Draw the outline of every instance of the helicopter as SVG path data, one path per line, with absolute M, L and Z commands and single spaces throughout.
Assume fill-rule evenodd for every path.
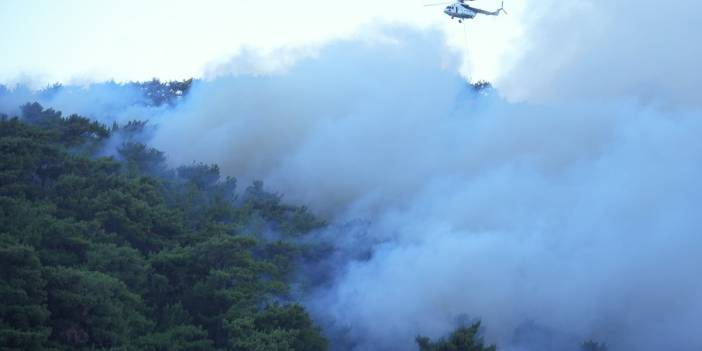
M 502 4 L 501 8 L 494 11 L 488 11 L 470 6 L 465 3 L 467 1 L 476 1 L 474 0 L 457 0 L 456 2 L 446 7 L 443 12 L 451 17 L 451 19 L 458 18 L 460 23 L 462 23 L 464 19 L 472 19 L 480 14 L 491 16 L 497 16 L 501 13 L 508 14 L 504 9 L 504 1 Z M 434 4 L 429 4 L 424 6 L 433 6 L 444 5 L 447 3 L 438 3 Z

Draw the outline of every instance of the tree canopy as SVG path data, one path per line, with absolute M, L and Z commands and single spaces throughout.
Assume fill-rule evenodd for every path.
M 298 261 L 325 255 L 329 248 L 301 243 L 300 238 L 327 225 L 304 207 L 284 203 L 280 194 L 268 192 L 259 180 L 239 191 L 236 178 L 222 177 L 218 166 L 196 162 L 173 169 L 168 166 L 166 154 L 144 144 L 136 137 L 148 124 L 139 120 L 109 127 L 77 115 L 67 116 L 34 102 L 21 107 L 21 117 L 0 116 L 0 302 L 0 350 L 48 350 L 245 351 L 328 350 L 328 342 L 305 309 L 291 299 L 290 286 Z M 446 337 L 435 341 L 419 336 L 416 341 L 419 351 L 495 351 L 497 347 L 484 344 L 479 323 L 459 328 Z M 159 103 L 167 104 L 188 90 L 192 81 L 164 85 L 156 81 L 138 86 Z M 590 340 L 581 345 L 581 350 L 604 351 L 607 346 Z M 114 149 L 114 139 L 124 141 Z
M 496 346 L 485 346 L 482 336 L 480 335 L 481 329 L 481 322 L 477 322 L 469 326 L 459 327 L 447 337 L 434 342 L 426 337 L 417 337 L 416 341 L 419 346 L 420 351 L 496 351 Z
M 196 163 L 169 170 L 164 153 L 131 140 L 118 147 L 113 157 L 96 157 L 112 136 L 144 127 L 138 122 L 110 128 L 80 116 L 63 117 L 61 113 L 34 103 L 22 106 L 20 117 L 0 117 L 0 300 L 0 349 L 9 350 L 326 350 L 328 343 L 302 306 L 288 302 L 289 284 L 296 260 L 303 249 L 286 239 L 303 235 L 325 224 L 302 208 L 281 203 L 279 195 L 267 193 L 259 182 L 237 195 L 236 179 L 221 177 L 218 166 Z M 278 240 L 265 239 L 252 224 L 263 219 L 282 234 Z M 155 83 L 143 86 L 157 96 L 160 91 Z

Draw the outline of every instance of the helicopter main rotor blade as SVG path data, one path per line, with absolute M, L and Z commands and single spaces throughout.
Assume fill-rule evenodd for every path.
M 477 1 L 475 0 L 457 0 L 455 1 L 450 1 L 438 3 L 427 4 L 423 5 L 426 7 L 435 6 L 445 5 L 455 3 L 457 2 L 462 4 L 466 2 L 464 1 Z
M 427 7 L 434 6 L 439 6 L 449 4 L 454 2 L 441 2 L 441 3 L 426 4 L 423 6 Z

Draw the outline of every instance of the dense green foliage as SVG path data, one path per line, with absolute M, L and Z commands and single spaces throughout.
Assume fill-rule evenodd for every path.
M 283 204 L 280 195 L 267 192 L 259 181 L 238 192 L 235 178 L 221 177 L 218 166 L 196 163 L 170 170 L 164 154 L 137 141 L 147 125 L 138 121 L 108 127 L 77 115 L 66 116 L 35 103 L 21 107 L 21 119 L 0 115 L 0 302 L 0 350 L 123 350 L 178 351 L 215 350 L 249 351 L 326 350 L 328 344 L 303 307 L 290 302 L 288 284 L 299 259 L 323 256 L 328 248 L 321 244 L 315 249 L 297 244 L 298 238 L 326 225 L 302 207 Z M 416 339 L 420 351 L 495 351 L 497 347 L 483 345 L 480 322 L 457 330 L 436 342 L 422 336 Z M 138 86 L 158 104 L 169 104 L 190 87 L 191 81 L 163 84 L 155 81 Z M 606 345 L 591 341 L 581 344 L 582 351 L 606 351 Z M 116 150 L 109 150 L 116 140 L 122 141 Z M 113 156 L 98 158 L 108 150 Z M 475 88 L 490 88 L 485 82 Z
M 420 351 L 496 351 L 497 349 L 495 345 L 486 346 L 481 334 L 481 323 L 477 322 L 469 326 L 462 326 L 453 331 L 448 337 L 433 341 L 429 338 L 420 336 L 415 339 Z M 552 344 L 539 346 L 538 342 L 532 342 L 525 344 L 528 350 L 539 350 L 543 349 L 548 350 L 557 349 L 587 351 L 608 351 L 606 344 L 590 340 L 577 345 L 571 340 L 559 346 Z
M 286 239 L 301 236 L 325 224 L 301 208 L 282 204 L 280 196 L 266 192 L 261 183 L 255 183 L 237 195 L 235 178 L 221 178 L 218 166 L 195 164 L 169 170 L 163 153 L 132 141 L 125 142 L 112 157 L 95 157 L 113 136 L 129 140 L 128 133 L 139 133 L 141 122 L 109 128 L 79 116 L 64 117 L 58 112 L 33 104 L 23 106 L 21 118 L 0 117 L 0 327 L 0 350 L 325 350 L 328 345 L 302 306 L 287 302 L 288 283 L 296 261 L 305 250 Z M 264 231 L 276 233 L 273 239 Z
M 590 340 L 585 342 L 581 345 L 581 351 L 607 351 L 608 349 L 606 345 L 606 344 Z
M 469 326 L 457 328 L 452 334 L 446 338 L 443 338 L 433 343 L 428 337 L 417 337 L 416 341 L 421 351 L 496 351 L 496 346 L 485 346 L 482 337 L 480 336 L 481 324 L 478 322 Z

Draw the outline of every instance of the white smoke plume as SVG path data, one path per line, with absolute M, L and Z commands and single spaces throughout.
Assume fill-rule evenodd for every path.
M 509 16 L 516 16 L 521 26 L 521 41 L 508 44 L 517 48 L 514 64 L 504 70 L 496 83 L 510 99 L 549 102 L 581 99 L 585 97 L 598 99 L 623 98 L 634 98 L 644 102 L 693 105 L 699 107 L 702 100 L 699 88 L 702 72 L 699 68 L 702 46 L 696 44 L 700 29 L 699 16 L 702 6 L 699 1 L 683 0 L 666 3 L 649 0 L 588 0 L 574 1 L 544 0 L 529 0 L 516 3 L 508 1 L 504 4 L 515 7 Z
M 166 109 L 166 106 L 154 106 L 140 89 L 131 85 L 112 82 L 96 83 L 82 86 L 74 85 L 57 85 L 39 89 L 34 88 L 30 80 L 13 86 L 7 87 L 0 86 L 0 112 L 12 116 L 21 116 L 20 107 L 25 104 L 37 102 L 46 108 L 51 108 L 61 112 L 65 116 L 76 114 L 97 120 L 110 126 L 114 121 L 122 124 L 131 120 L 146 119 L 153 119 Z
M 567 350 L 590 338 L 606 341 L 612 350 L 694 350 L 702 347 L 698 328 L 702 313 L 702 269 L 697 262 L 702 253 L 701 223 L 702 129 L 698 100 L 676 81 L 676 67 L 668 66 L 670 80 L 650 81 L 650 89 L 661 104 L 642 103 L 641 89 L 627 89 L 627 74 L 615 72 L 609 85 L 607 73 L 595 75 L 576 58 L 556 71 L 572 80 L 573 90 L 562 90 L 553 75 L 526 68 L 508 83 L 538 97 L 548 96 L 549 103 L 508 103 L 495 93 L 477 94 L 455 72 L 457 59 L 445 49 L 438 33 L 391 29 L 381 41 L 343 41 L 321 49 L 315 58 L 305 59 L 281 74 L 222 78 L 195 86 L 188 101 L 161 124 L 153 143 L 168 152 L 177 164 L 200 160 L 219 163 L 225 172 L 247 179 L 262 178 L 269 188 L 284 193 L 288 201 L 305 204 L 334 222 L 324 237 L 334 236 L 340 251 L 367 252 L 336 267 L 334 280 L 307 297 L 306 303 L 318 319 L 330 326 L 328 332 L 360 350 L 412 349 L 415 335 L 444 336 L 463 318 L 479 318 L 485 323 L 487 340 L 506 350 Z M 536 330 L 557 341 L 526 342 Z M 367 222 L 361 230 L 347 230 L 356 218 Z M 632 79 L 645 70 L 633 70 Z M 525 63 L 539 56 L 524 56 Z

